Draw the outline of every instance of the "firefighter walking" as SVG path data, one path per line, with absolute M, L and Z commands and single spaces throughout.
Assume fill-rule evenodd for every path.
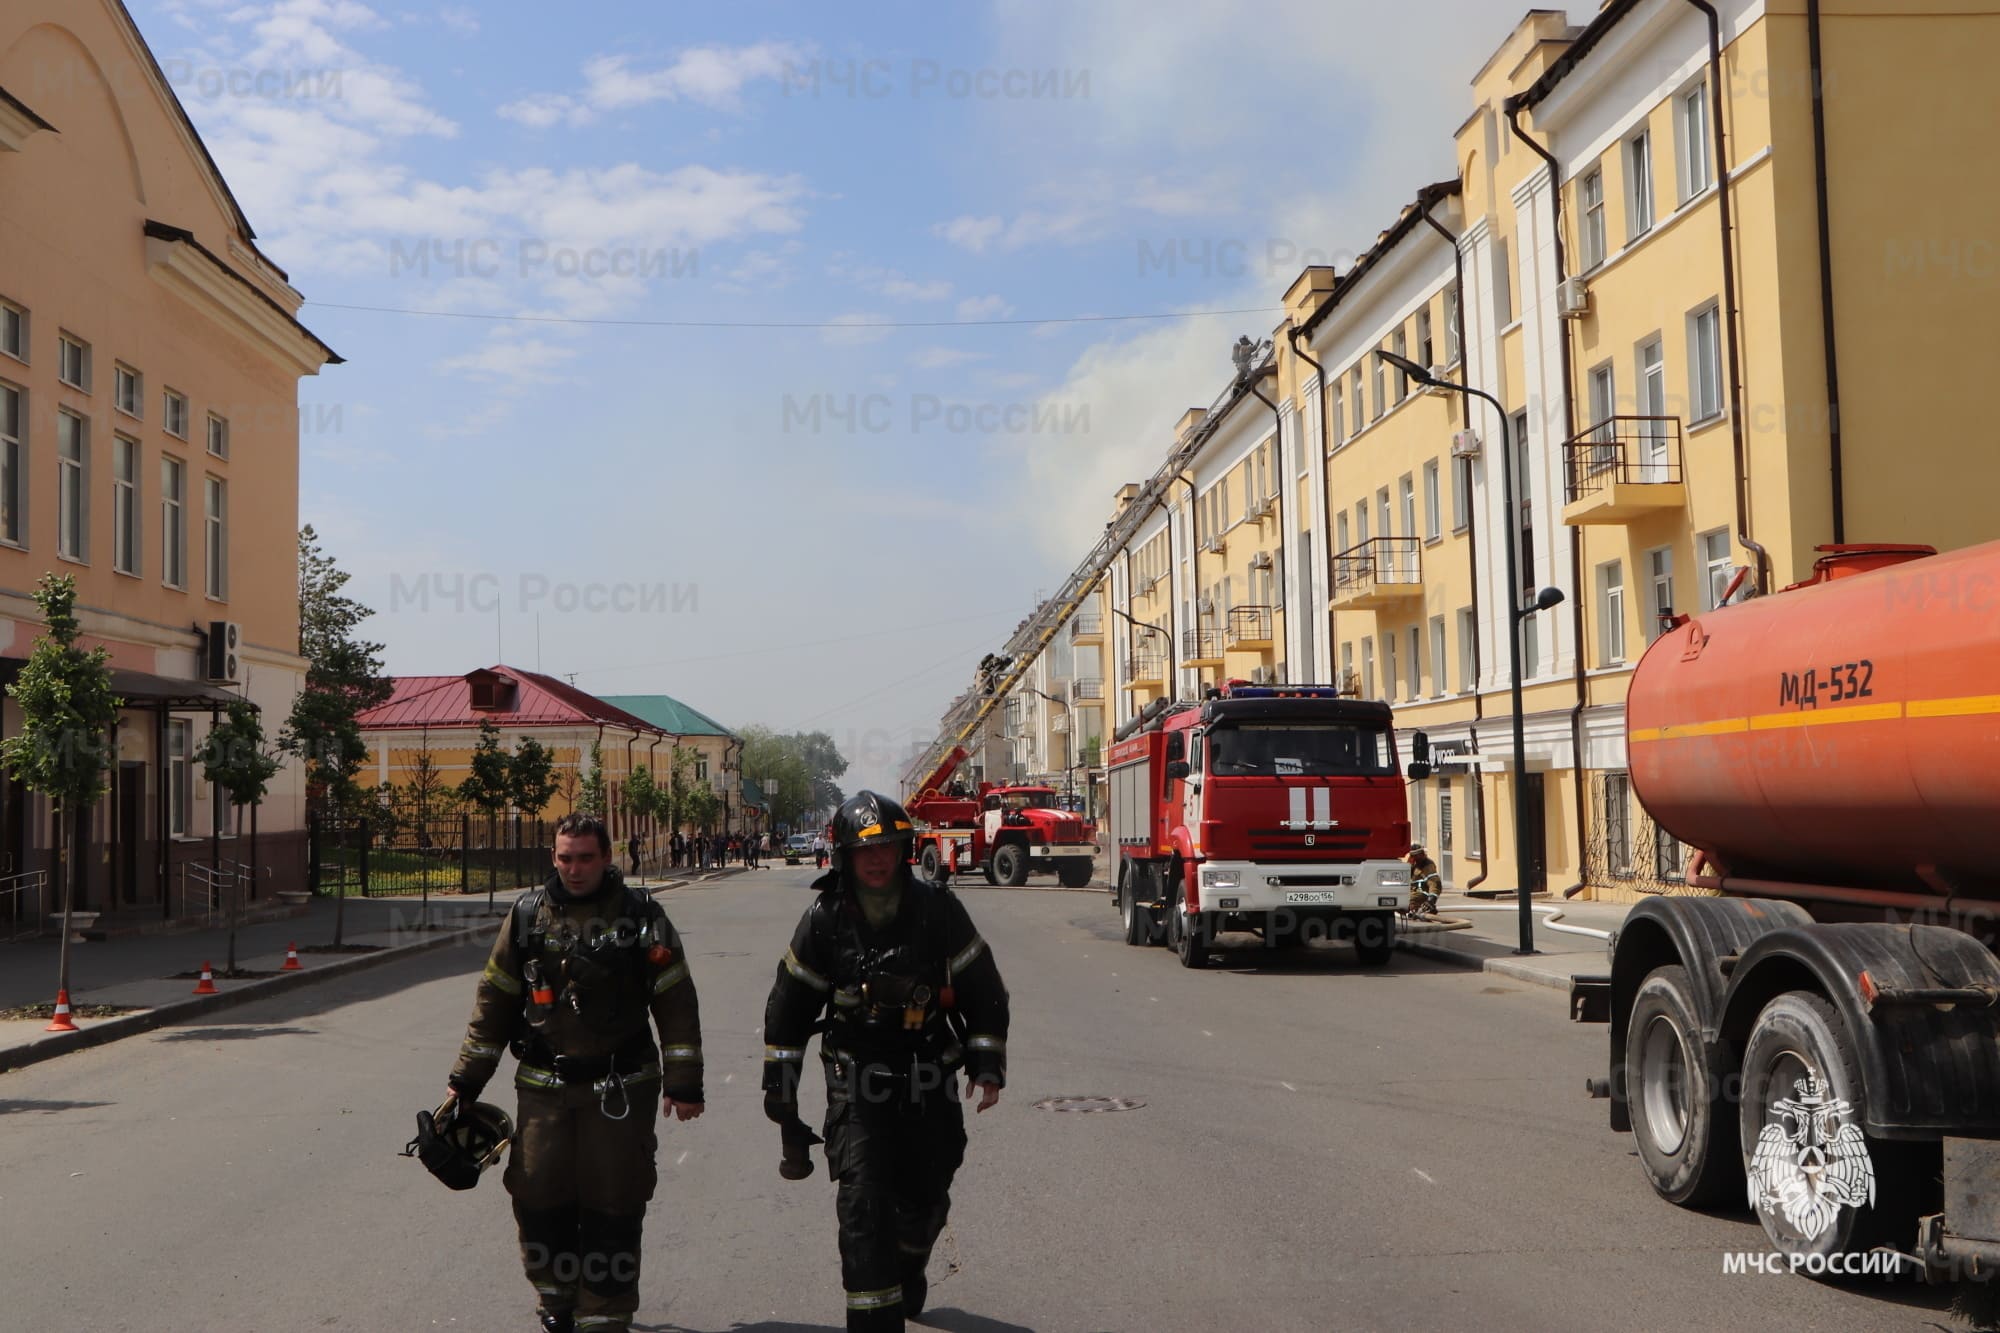
M 628 1329 L 637 1307 L 640 1245 L 644 1215 L 656 1185 L 657 1117 L 692 1120 L 704 1111 L 698 1004 L 680 939 L 660 906 L 646 893 L 629 887 L 611 861 L 611 838 L 597 817 L 571 814 L 556 825 L 555 869 L 544 886 L 522 896 L 501 928 L 481 979 L 466 1038 L 448 1080 L 452 1095 L 470 1105 L 495 1073 L 503 1048 L 515 1051 L 519 1106 L 504 1184 L 512 1198 L 527 1277 L 537 1293 L 541 1327 L 549 1333 L 599 1333 Z
M 1009 998 L 992 955 L 956 895 L 911 873 L 912 821 L 900 803 L 863 791 L 842 804 L 832 827 L 832 870 L 814 883 L 820 894 L 801 919 L 779 967 L 765 1012 L 765 1113 L 782 1128 L 782 1176 L 801 1180 L 813 1170 L 808 1148 L 819 1141 L 798 1117 L 798 1088 L 808 1038 L 823 1029 L 820 1054 L 829 1092 L 824 1138 L 830 1170 L 837 1181 L 839 1244 L 849 1330 L 899 1330 L 925 1306 L 927 1261 L 949 1215 L 949 1191 L 967 1142 L 958 1094 L 960 1069 L 969 1076 L 964 1096 L 982 1112 L 994 1105 L 1004 1084 Z

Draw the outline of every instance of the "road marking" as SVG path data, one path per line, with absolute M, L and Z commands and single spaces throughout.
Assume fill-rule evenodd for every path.
M 675 1165 L 678 1166 L 684 1163 L 689 1155 L 691 1150 L 683 1150 L 676 1160 Z
M 1158 996 L 1150 996 L 1149 999 L 1152 1002 L 1158 1002 Z
M 1214 1034 L 1210 1031 L 1206 1030 L 1202 1030 L 1202 1035 L 1206 1037 L 1213 1037 Z
M 1281 1081 L 1280 1086 L 1291 1092 L 1297 1092 L 1297 1088 L 1288 1082 Z
M 1427 1183 L 1435 1185 L 1436 1181 L 1421 1169 L 1415 1169 L 1415 1173 Z

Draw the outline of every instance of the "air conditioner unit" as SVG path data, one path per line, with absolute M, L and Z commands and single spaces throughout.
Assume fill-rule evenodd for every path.
M 1275 676 L 1271 668 L 1259 666 L 1252 669 L 1250 678 L 1252 684 L 1262 685 L 1275 683 Z
M 1571 277 L 1559 284 L 1556 295 L 1559 316 L 1565 319 L 1581 319 L 1589 313 L 1589 289 L 1583 278 Z
M 1259 571 L 1271 569 L 1273 564 L 1272 555 L 1268 552 L 1258 552 L 1252 559 L 1250 563 L 1250 569 Z
M 216 621 L 209 623 L 205 637 L 203 657 L 203 678 L 209 682 L 234 683 L 240 681 L 239 652 L 241 640 L 240 625 L 236 622 Z
M 1450 397 L 1456 392 L 1450 376 L 1449 367 L 1442 365 L 1434 365 L 1429 368 L 1429 374 L 1432 382 L 1420 386 L 1419 393 L 1428 396 Z
M 1213 615 L 1215 610 L 1213 600 L 1208 598 L 1202 598 L 1198 604 L 1198 610 L 1200 614 L 1207 615 Z
M 1451 455 L 1455 458 L 1475 458 L 1481 455 L 1482 443 L 1481 438 L 1476 430 L 1468 429 L 1454 433 L 1451 442 Z

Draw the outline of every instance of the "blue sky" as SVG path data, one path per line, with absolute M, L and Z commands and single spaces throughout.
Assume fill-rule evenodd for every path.
M 1487 0 L 1378 5 L 1283 0 L 1263 6 L 1016 2 L 951 4 L 364 4 L 354 0 L 127 0 L 270 254 L 309 300 L 301 317 L 349 361 L 305 383 L 301 513 L 354 578 L 394 672 L 459 672 L 494 659 L 569 674 L 594 693 L 670 692 L 730 723 L 828 729 L 855 762 L 850 781 L 890 785 L 906 749 L 1100 531 L 1115 486 L 1151 471 L 1180 412 L 1215 396 L 1237 334 L 1268 335 L 1284 288 L 1305 262 L 1347 262 L 1423 184 L 1447 174 L 1471 75 L 1523 11 Z M 1252 313 L 1154 321 L 994 324 L 961 322 L 1244 309 Z M 657 327 L 658 321 L 836 325 L 829 328 Z

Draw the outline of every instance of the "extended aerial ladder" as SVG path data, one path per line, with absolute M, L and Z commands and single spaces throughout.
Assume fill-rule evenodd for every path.
M 1113 561 L 1142 526 L 1154 505 L 1165 506 L 1167 493 L 1237 401 L 1246 396 L 1258 372 L 1231 382 L 1202 416 L 1179 437 L 1164 463 L 1106 528 L 1102 536 L 1054 595 L 1044 600 L 1010 638 L 1006 647 L 1012 661 L 983 688 L 964 695 L 947 715 L 939 736 L 903 771 L 904 796 L 918 795 L 935 784 L 916 778 L 935 774 L 950 750 L 976 748 L 971 741 L 995 709 L 1007 698 L 1034 662 L 1108 574 Z

